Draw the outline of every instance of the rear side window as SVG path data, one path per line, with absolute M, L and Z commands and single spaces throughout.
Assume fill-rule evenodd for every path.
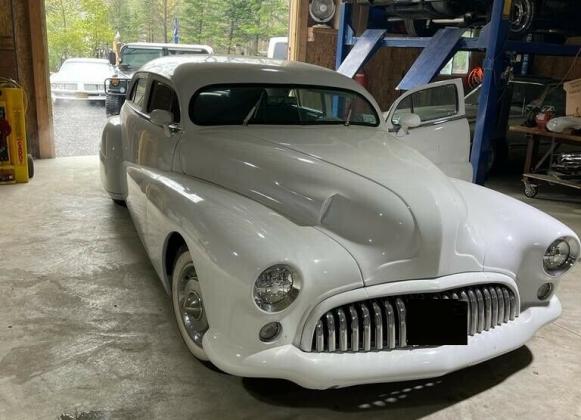
M 154 81 L 151 87 L 151 91 L 147 111 L 149 113 L 155 109 L 165 110 L 171 112 L 174 116 L 174 122 L 176 123 L 180 122 L 180 113 L 179 104 L 176 93 L 170 86 L 158 81 Z
M 142 107 L 144 99 L 146 87 L 146 78 L 139 78 L 134 85 L 131 95 L 130 99 L 138 108 Z

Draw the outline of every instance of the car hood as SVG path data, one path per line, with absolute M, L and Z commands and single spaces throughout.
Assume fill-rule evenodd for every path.
M 358 262 L 364 281 L 368 285 L 404 279 L 429 278 L 461 272 L 482 270 L 484 247 L 469 224 L 466 206 L 462 196 L 450 180 L 426 158 L 397 139 L 378 129 L 351 126 L 315 127 L 311 126 L 280 129 L 264 127 L 199 129 L 193 141 L 181 141 L 178 163 L 183 172 L 228 188 L 262 203 L 300 225 L 316 227 L 342 245 Z

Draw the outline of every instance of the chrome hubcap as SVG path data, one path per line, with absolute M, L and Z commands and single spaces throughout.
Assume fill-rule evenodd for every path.
M 179 280 L 177 294 L 181 321 L 183 324 L 189 336 L 194 342 L 198 346 L 202 347 L 202 340 L 204 333 L 208 330 L 208 325 L 203 304 L 203 300 L 198 278 L 193 265 L 189 263 L 181 272 Z
M 512 7 L 510 19 L 511 29 L 514 32 L 518 33 L 526 31 L 530 25 L 532 21 L 533 17 L 533 7 L 530 0 L 517 0 L 512 3 Z

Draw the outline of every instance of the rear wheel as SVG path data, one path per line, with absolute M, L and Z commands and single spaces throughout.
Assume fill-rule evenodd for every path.
M 109 116 L 118 115 L 125 99 L 124 96 L 118 95 L 107 95 L 105 101 L 105 108 L 106 114 L 109 118 Z
M 184 247 L 179 250 L 174 266 L 172 276 L 172 301 L 178 328 L 183 339 L 191 353 L 198 359 L 206 361 L 208 360 L 202 345 L 203 337 L 209 327 L 204 306 L 200 282 L 188 249 Z

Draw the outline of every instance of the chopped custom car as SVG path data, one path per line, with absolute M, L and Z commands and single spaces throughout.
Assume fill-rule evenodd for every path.
M 179 331 L 192 354 L 235 376 L 285 378 L 306 387 L 318 389 L 437 376 L 481 362 L 520 347 L 544 325 L 556 319 L 562 311 L 557 293 L 560 281 L 579 257 L 580 241 L 571 229 L 540 211 L 492 190 L 447 176 L 435 164 L 388 131 L 396 118 L 384 121 L 377 103 L 363 87 L 336 72 L 306 64 L 240 57 L 194 56 L 160 58 L 145 65 L 133 76 L 121 114 L 110 118 L 103 132 L 100 154 L 102 183 L 112 199 L 127 206 L 146 251 L 171 299 Z M 396 117 L 401 130 L 420 123 L 422 115 L 414 114 L 412 97 L 409 111 Z M 457 119 L 436 124 L 443 130 Z M 451 116 L 452 109 L 437 110 Z

